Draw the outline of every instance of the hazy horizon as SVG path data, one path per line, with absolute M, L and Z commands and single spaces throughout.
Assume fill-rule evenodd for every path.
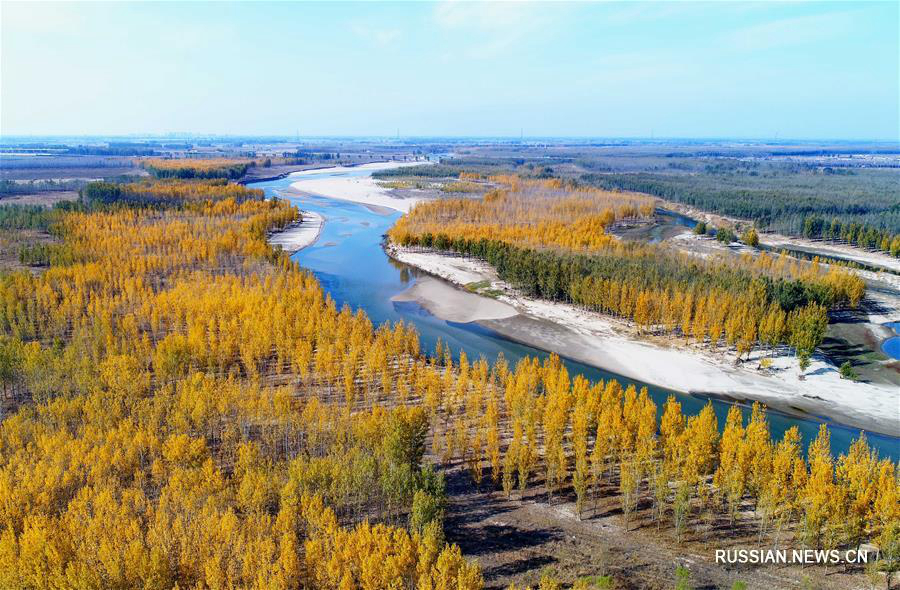
M 437 135 L 433 134 L 413 135 L 351 135 L 347 134 L 293 135 L 229 133 L 199 133 L 174 131 L 165 133 L 145 133 L 137 132 L 117 134 L 0 134 L 0 141 L 7 141 L 13 139 L 90 139 L 94 140 L 107 139 L 224 139 L 254 139 L 281 140 L 290 143 L 318 140 L 382 140 L 387 141 L 422 140 L 450 140 L 454 141 L 473 140 L 483 141 L 492 140 L 508 142 L 550 140 L 584 142 L 600 141 L 646 143 L 689 142 L 719 143 L 728 142 L 738 142 L 774 144 L 807 143 L 818 145 L 830 143 L 849 144 L 900 144 L 900 139 L 880 138 L 790 137 L 730 137 L 698 136 L 670 137 L 567 135 Z
M 0 85 L 0 133 L 4 136 L 118 136 L 188 134 L 197 136 L 346 137 L 417 138 L 557 138 L 653 140 L 681 139 L 756 141 L 899 141 L 900 131 L 898 65 L 900 46 L 898 3 L 421 3 L 47 4 L 4 2 L 2 6 L 2 81 Z

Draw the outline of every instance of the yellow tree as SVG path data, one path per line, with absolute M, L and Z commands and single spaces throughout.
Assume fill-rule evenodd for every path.
M 770 475 L 761 493 L 760 503 L 762 510 L 761 535 L 765 533 L 770 523 L 774 523 L 776 535 L 775 542 L 777 548 L 780 533 L 791 519 L 798 506 L 798 494 L 803 484 L 802 478 L 798 479 L 794 473 L 805 475 L 804 463 L 800 453 L 801 438 L 798 428 L 794 426 L 787 430 L 773 452 Z
M 698 415 L 690 417 L 679 442 L 686 448 L 686 456 L 682 466 L 682 478 L 690 485 L 695 487 L 700 495 L 701 499 L 705 499 L 707 489 L 705 483 L 706 478 L 712 471 L 717 452 L 719 437 L 716 416 L 710 401 L 701 411 Z
M 847 491 L 847 516 L 844 523 L 847 542 L 858 547 L 862 541 L 866 531 L 867 523 L 872 521 L 874 505 L 877 493 L 878 475 L 878 463 L 877 458 L 869 447 L 864 433 L 852 443 L 846 455 L 842 455 L 839 459 L 836 471 L 838 485 Z
M 628 529 L 630 516 L 636 505 L 638 488 L 640 480 L 639 474 L 633 460 L 623 460 L 620 464 L 620 484 L 619 489 L 621 497 L 622 509 L 626 530 Z
M 737 405 L 732 405 L 729 411 L 719 446 L 719 464 L 714 476 L 714 483 L 726 501 L 732 526 L 737 508 L 744 494 L 747 475 L 744 471 L 741 458 L 744 434 L 743 417 L 741 410 Z
M 674 395 L 670 395 L 667 399 L 660 425 L 660 441 L 663 451 L 664 464 L 668 473 L 675 477 L 680 471 L 680 462 L 682 455 L 682 449 L 680 445 L 682 434 L 686 426 L 686 419 L 682 412 L 681 405 L 676 399 Z
M 498 404 L 494 395 L 490 395 L 487 405 L 484 418 L 485 423 L 487 451 L 491 467 L 491 475 L 492 481 L 495 486 L 499 484 L 502 473 L 500 443 L 499 412 Z
M 580 376 L 576 379 L 575 392 L 586 391 L 576 394 L 577 400 L 572 415 L 571 438 L 574 457 L 574 470 L 572 478 L 573 487 L 576 494 L 576 514 L 581 518 L 589 481 L 588 448 L 588 435 L 590 416 L 588 409 L 587 390 L 586 381 Z
M 832 496 L 835 492 L 833 477 L 833 461 L 830 449 L 830 434 L 826 425 L 822 424 L 817 437 L 810 446 L 808 450 L 808 478 L 800 496 L 804 514 L 804 535 L 807 545 L 816 547 L 820 546 L 822 539 L 822 528 L 829 517 L 829 507 Z
M 638 328 L 638 332 L 641 333 L 650 326 L 654 316 L 653 302 L 649 291 L 643 290 L 638 296 L 635 306 L 633 317 L 634 321 Z

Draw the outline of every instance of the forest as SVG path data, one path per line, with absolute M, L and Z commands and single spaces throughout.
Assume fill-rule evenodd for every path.
M 571 303 L 633 321 L 640 331 L 679 335 L 713 347 L 736 347 L 739 359 L 757 347 L 793 346 L 803 367 L 824 337 L 828 309 L 857 306 L 865 293 L 865 283 L 855 274 L 836 266 L 824 267 L 815 260 L 809 263 L 766 255 L 744 255 L 739 259 L 700 259 L 656 245 L 622 242 L 604 231 L 617 220 L 652 216 L 653 200 L 640 195 L 566 187 L 561 181 L 528 181 L 494 178 L 509 187 L 489 193 L 483 200 L 449 199 L 421 204 L 389 230 L 390 239 L 403 246 L 451 251 L 485 260 L 497 270 L 499 277 L 530 296 Z
M 267 235 L 298 219 L 299 211 L 283 200 L 264 200 L 260 191 L 214 181 L 162 181 L 124 185 L 93 184 L 83 189 L 81 206 L 58 212 L 52 226 L 64 255 L 39 274 L 22 271 L 0 274 L 0 370 L 4 409 L 0 433 L 0 586 L 12 588 L 408 588 L 469 590 L 483 587 L 483 572 L 444 539 L 445 469 L 463 465 L 474 484 L 511 497 L 542 485 L 549 501 L 572 495 L 580 518 L 590 519 L 596 498 L 616 497 L 628 527 L 638 504 L 652 502 L 657 527 L 672 528 L 679 540 L 698 534 L 708 513 L 726 514 L 733 525 L 752 523 L 761 536 L 789 546 L 827 548 L 873 542 L 882 550 L 877 566 L 886 574 L 900 567 L 900 508 L 896 464 L 875 454 L 861 437 L 845 456 L 833 457 L 826 426 L 804 456 L 796 428 L 772 440 L 764 408 L 756 406 L 748 418 L 735 406 L 721 431 L 711 404 L 696 415 L 685 415 L 674 396 L 660 410 L 643 390 L 571 376 L 558 358 L 489 363 L 447 349 L 421 350 L 415 329 L 402 324 L 374 326 L 363 312 L 335 306 L 313 276 L 266 242 Z M 619 252 L 608 240 L 585 238 L 611 220 L 650 214 L 648 197 L 581 191 L 560 200 L 554 219 L 535 227 L 541 240 L 584 216 L 590 221 L 546 251 L 532 248 L 534 236 L 506 230 L 504 242 L 485 241 L 475 229 L 441 239 L 510 258 L 510 272 L 523 273 L 515 257 L 565 256 L 565 265 L 589 269 L 582 279 L 622 283 L 618 298 L 600 297 L 595 305 L 647 301 L 651 288 L 676 289 L 700 280 L 707 302 L 722 293 L 738 299 L 747 286 L 781 315 L 792 334 L 812 332 L 822 319 L 822 305 L 852 305 L 855 294 L 840 275 L 823 274 L 814 265 L 773 271 L 746 263 L 734 272 L 665 259 L 647 284 L 635 282 L 653 254 Z M 509 190 L 480 205 L 441 203 L 442 216 L 468 210 L 479 219 L 516 195 Z M 629 264 L 608 277 L 573 252 Z M 778 276 L 803 294 L 779 304 Z M 520 188 L 553 194 L 566 188 L 552 182 Z M 538 281 L 534 288 L 549 289 L 558 278 Z M 524 204 L 517 208 L 526 219 L 537 211 Z M 541 588 L 560 588 L 554 580 L 542 580 Z
M 150 172 L 155 178 L 206 179 L 218 178 L 231 179 L 237 179 L 244 175 L 250 167 L 255 166 L 255 161 L 244 159 L 217 158 L 177 159 L 148 158 L 140 161 L 141 166 Z
M 764 167 L 757 165 L 720 164 L 689 174 L 643 172 L 630 174 L 585 174 L 580 177 L 581 182 L 609 189 L 619 189 L 643 192 L 704 210 L 754 221 L 763 229 L 782 232 L 789 235 L 843 242 L 859 247 L 882 251 L 900 257 L 900 194 L 897 189 L 899 177 L 896 170 L 833 170 L 770 164 Z
M 506 188 L 489 192 L 481 199 L 443 199 L 420 204 L 413 213 L 400 219 L 388 234 L 395 242 L 404 243 L 414 236 L 439 235 L 468 240 L 492 239 L 530 246 L 557 246 L 576 250 L 618 247 L 619 241 L 605 231 L 616 220 L 652 217 L 656 200 L 645 195 L 584 188 L 575 189 L 558 179 L 535 181 L 508 175 L 493 175 L 489 180 Z

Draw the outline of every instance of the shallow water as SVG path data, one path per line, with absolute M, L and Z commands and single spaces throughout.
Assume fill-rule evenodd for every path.
M 462 324 L 441 320 L 413 302 L 392 302 L 390 298 L 411 286 L 420 273 L 416 269 L 390 259 L 381 248 L 383 236 L 400 215 L 397 211 L 385 216 L 358 204 L 329 198 L 288 196 L 301 209 L 317 212 L 327 219 L 317 243 L 296 253 L 292 258 L 314 273 L 324 288 L 338 304 L 363 309 L 375 325 L 386 321 L 412 323 L 417 327 L 423 351 L 432 351 L 439 338 L 455 352 L 463 349 L 470 360 L 483 356 L 491 363 L 501 354 L 513 365 L 524 356 L 547 357 L 547 352 L 507 340 L 478 324 Z M 663 404 L 672 391 L 649 385 L 573 361 L 564 360 L 572 376 L 580 373 L 592 381 L 614 378 L 625 386 L 633 383 L 639 388 L 646 385 L 661 414 Z M 821 422 L 794 418 L 770 411 L 769 418 L 773 438 L 780 438 L 784 430 L 797 425 L 806 445 L 814 439 Z M 831 440 L 833 453 L 843 453 L 859 434 L 857 429 L 831 424 Z M 882 457 L 888 456 L 896 461 L 900 455 L 900 439 L 867 433 L 870 445 L 877 449 Z M 252 184 L 253 188 L 263 189 L 267 196 L 276 196 L 277 192 L 304 178 L 297 176 Z M 708 400 L 676 392 L 686 414 L 698 413 Z M 712 400 L 721 428 L 731 404 Z M 326 171 L 316 172 L 317 179 L 325 174 L 356 177 L 369 175 L 372 170 L 355 170 L 336 174 Z M 748 408 L 744 417 L 750 418 Z

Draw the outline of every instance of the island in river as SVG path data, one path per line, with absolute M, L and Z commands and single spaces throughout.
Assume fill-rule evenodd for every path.
M 809 441 L 817 423 L 824 420 L 838 427 L 845 425 L 890 436 L 881 439 L 882 455 L 897 455 L 897 412 L 900 407 L 900 393 L 897 389 L 839 380 L 836 368 L 823 358 L 815 358 L 804 382 L 798 379 L 795 359 L 776 358 L 770 375 L 756 370 L 752 360 L 739 367 L 707 353 L 687 347 L 674 347 L 635 338 L 626 325 L 573 307 L 523 298 L 497 280 L 495 273 L 483 262 L 430 252 L 415 252 L 388 247 L 388 254 L 406 265 L 430 273 L 404 285 L 392 285 L 383 293 L 376 288 L 350 284 L 335 263 L 367 265 L 355 251 L 353 258 L 341 255 L 338 248 L 328 248 L 333 259 L 324 265 L 325 243 L 298 253 L 300 263 L 312 269 L 340 303 L 356 304 L 379 297 L 391 300 L 396 307 L 414 304 L 446 322 L 442 328 L 459 333 L 460 325 L 527 345 L 609 371 L 621 377 L 701 397 L 741 402 L 762 401 L 775 410 L 804 422 L 804 439 Z M 335 222 L 348 218 L 347 209 L 334 199 L 359 203 L 384 220 L 381 233 L 398 217 L 397 211 L 406 211 L 417 202 L 415 198 L 396 199 L 368 175 L 380 166 L 370 164 L 365 170 L 360 167 L 305 172 L 284 179 L 274 192 L 296 199 L 299 207 L 306 209 L 312 203 L 320 204 L 327 225 L 334 209 Z M 397 317 L 369 307 L 367 311 L 376 323 Z M 340 301 L 340 290 L 354 289 L 354 297 Z M 356 237 L 331 236 L 327 242 L 337 244 Z M 429 345 L 428 330 L 420 328 L 425 346 Z M 859 434 L 852 429 L 847 429 L 846 441 Z M 785 425 L 796 421 L 784 416 Z M 493 296 L 478 295 L 474 289 Z M 444 341 L 454 342 L 449 333 Z

